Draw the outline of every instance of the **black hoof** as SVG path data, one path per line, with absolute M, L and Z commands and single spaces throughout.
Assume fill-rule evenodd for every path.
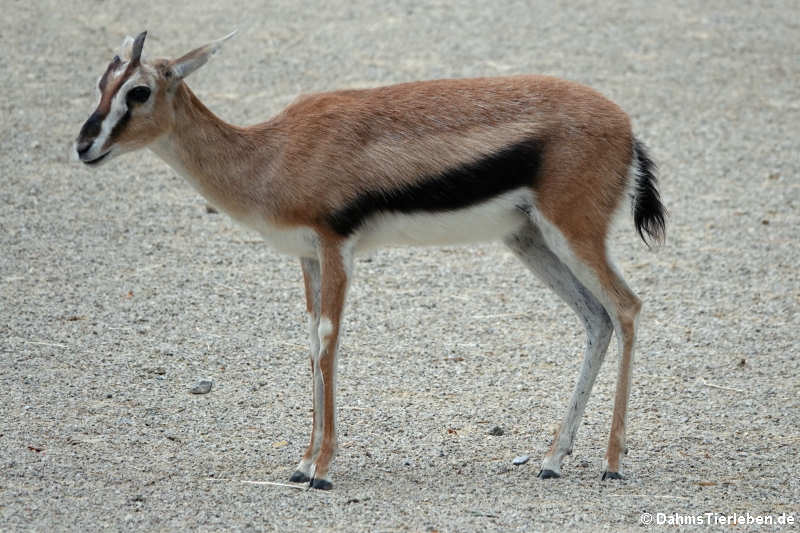
M 538 477 L 542 479 L 551 479 L 560 478 L 560 474 L 554 471 L 547 469 L 543 469 L 545 470 L 540 470 L 537 477 Z
M 329 481 L 321 479 L 316 479 L 311 480 L 310 485 L 311 488 L 322 490 L 331 490 L 333 487 L 332 483 Z
M 607 471 L 603 472 L 601 480 L 611 479 L 620 480 L 624 479 L 622 475 L 621 474 L 617 472 L 612 472 Z
M 310 477 L 298 470 L 296 470 L 292 475 L 289 480 L 291 482 L 304 483 L 310 481 Z

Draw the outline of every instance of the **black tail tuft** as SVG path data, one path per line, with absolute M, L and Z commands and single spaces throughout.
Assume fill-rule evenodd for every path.
M 663 243 L 665 236 L 667 211 L 661 201 L 660 195 L 656 186 L 657 180 L 654 173 L 655 165 L 648 155 L 647 150 L 643 143 L 634 139 L 634 159 L 633 163 L 636 182 L 633 203 L 633 214 L 636 229 L 643 241 L 649 246 L 649 241 Z

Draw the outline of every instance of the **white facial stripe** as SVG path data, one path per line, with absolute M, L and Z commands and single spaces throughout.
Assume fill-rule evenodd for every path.
M 101 131 L 94 143 L 93 150 L 97 150 L 101 152 L 104 150 L 107 143 L 114 128 L 117 124 L 127 112 L 127 105 L 125 100 L 126 86 L 131 82 L 126 82 L 116 93 L 113 98 L 108 115 L 104 119 L 101 126 Z
M 103 120 L 100 133 L 97 137 L 93 145 L 92 150 L 97 152 L 96 157 L 102 155 L 114 129 L 128 111 L 128 107 L 126 99 L 127 92 L 135 86 L 142 85 L 150 86 L 140 74 L 136 73 L 129 78 L 116 92 L 113 97 L 108 115 Z M 148 101 L 145 105 L 152 106 L 151 101 Z M 124 73 L 125 64 L 121 68 Z

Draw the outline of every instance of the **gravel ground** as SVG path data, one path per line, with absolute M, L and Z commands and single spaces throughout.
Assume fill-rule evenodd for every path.
M 797 2 L 573 2 L 557 9 L 549 2 L 346 2 L 240 1 L 233 7 L 205 0 L 180 8 L 164 1 L 3 2 L 0 124 L 0 530 L 328 530 L 333 531 L 642 530 L 641 514 L 794 516 L 786 531 L 800 531 L 798 336 L 800 175 L 800 32 Z M 237 27 L 241 32 L 211 64 L 191 79 L 191 85 L 213 110 L 234 123 L 254 123 L 274 114 L 301 92 L 430 78 L 541 72 L 574 79 L 596 87 L 627 109 L 660 166 L 662 191 L 671 213 L 666 247 L 650 252 L 638 241 L 628 218 L 616 230 L 613 250 L 622 271 L 645 302 L 630 411 L 626 481 L 600 482 L 600 467 L 609 429 L 617 358 L 613 343 L 562 479 L 545 481 L 534 478 L 554 428 L 563 416 L 578 369 L 584 339 L 578 320 L 500 245 L 379 251 L 358 261 L 339 366 L 341 452 L 333 467 L 334 492 L 306 491 L 241 481 L 285 481 L 295 467 L 310 431 L 310 398 L 301 276 L 298 262 L 275 253 L 222 215 L 206 213 L 204 201 L 149 152 L 123 158 L 92 172 L 69 160 L 69 145 L 94 104 L 93 85 L 124 35 L 149 29 L 145 54 L 174 56 Z M 189 394 L 203 378 L 214 382 L 210 394 Z M 511 460 L 525 453 L 532 461 L 515 467 Z M 737 531 L 775 529 L 744 524 Z

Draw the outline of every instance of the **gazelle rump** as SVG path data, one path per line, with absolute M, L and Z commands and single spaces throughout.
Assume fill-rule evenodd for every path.
M 559 477 L 564 456 L 570 453 L 578 426 L 613 332 L 618 338 L 620 359 L 611 429 L 602 478 L 620 478 L 637 319 L 641 304 L 607 257 L 606 240 L 612 220 L 627 194 L 632 198 L 634 224 L 643 239 L 663 240 L 666 214 L 657 191 L 653 165 L 642 144 L 634 138 L 627 115 L 613 103 L 586 86 L 550 77 L 526 76 L 418 82 L 371 89 L 330 92 L 301 97 L 270 121 L 244 128 L 224 123 L 206 108 L 183 80 L 208 60 L 226 39 L 217 40 L 174 60 L 142 60 L 145 32 L 134 39 L 128 38 L 97 84 L 101 99 L 77 137 L 76 150 L 82 162 L 93 166 L 131 150 L 149 147 L 191 183 L 209 201 L 241 223 L 260 232 L 278 250 L 300 258 L 310 324 L 313 421 L 310 442 L 291 479 L 321 489 L 332 488 L 328 469 L 336 451 L 336 358 L 347 290 L 353 276 L 353 257 L 358 252 L 383 245 L 463 243 L 502 239 L 524 264 L 567 303 L 583 321 L 587 335 L 582 367 L 566 416 L 542 464 L 539 478 Z

